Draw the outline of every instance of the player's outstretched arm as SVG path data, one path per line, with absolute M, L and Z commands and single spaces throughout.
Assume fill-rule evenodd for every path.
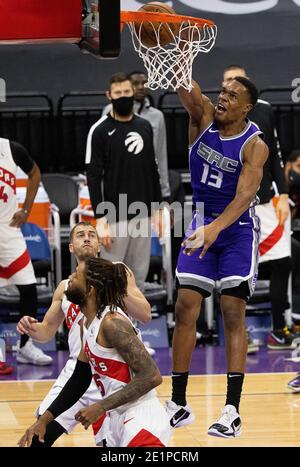
M 124 300 L 128 314 L 139 321 L 144 324 L 148 323 L 151 319 L 151 306 L 137 286 L 133 272 L 127 267 L 127 292 L 128 294 Z
M 185 108 L 189 114 L 190 119 L 189 126 L 189 143 L 192 144 L 202 131 L 208 127 L 213 120 L 214 114 L 214 109 L 213 105 L 208 97 L 202 94 L 201 88 L 195 80 L 192 80 L 193 87 L 191 91 L 189 92 L 183 88 L 179 88 L 177 92 L 182 104 Z
M 17 331 L 21 334 L 26 334 L 33 339 L 39 342 L 47 342 L 51 340 L 54 336 L 57 331 L 64 320 L 64 314 L 61 308 L 61 303 L 63 298 L 65 287 L 65 279 L 58 286 L 54 293 L 51 305 L 44 316 L 43 321 L 39 323 L 38 320 L 29 316 L 23 316 L 20 320 L 17 325 Z
M 200 122 L 202 118 L 204 109 L 204 102 L 205 96 L 203 96 L 201 89 L 198 83 L 194 80 L 192 80 L 193 89 L 189 92 L 183 87 L 177 89 L 177 93 L 183 106 L 189 114 L 192 120 L 196 122 Z

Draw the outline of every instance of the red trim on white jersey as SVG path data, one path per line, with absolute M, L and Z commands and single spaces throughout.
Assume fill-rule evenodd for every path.
M 79 306 L 72 303 L 70 303 L 70 306 L 69 306 L 65 317 L 66 323 L 68 330 L 72 327 L 78 315 L 81 311 L 80 307 Z
M 27 266 L 30 261 L 30 257 L 27 248 L 21 256 L 20 256 L 14 261 L 9 265 L 5 267 L 0 266 L 0 277 L 6 279 L 8 279 L 18 272 L 22 270 L 23 268 Z
M 129 366 L 127 363 L 95 355 L 90 349 L 86 340 L 84 348 L 85 353 L 87 356 L 90 363 L 95 371 L 99 374 L 127 384 L 131 381 L 131 378 Z
M 9 186 L 13 191 L 15 195 L 16 193 L 16 179 L 15 175 L 8 170 L 3 167 L 0 167 L 0 181 L 4 183 Z
M 98 421 L 92 424 L 92 425 L 94 436 L 97 434 L 102 427 L 103 424 L 106 417 L 106 413 L 105 413 L 97 420 Z
M 127 446 L 128 447 L 165 447 L 160 440 L 160 439 L 155 436 L 151 433 L 145 429 L 141 429 L 134 438 L 132 438 L 130 442 Z
M 70 354 L 70 358 L 77 359 L 81 349 L 81 344 L 80 323 L 83 315 L 79 306 L 74 304 L 67 299 L 65 293 L 62 300 L 61 307 L 64 314 L 65 318 L 66 325 L 68 329 L 68 343 Z M 69 280 L 66 280 L 65 283 L 64 291 L 66 291 L 68 287 Z

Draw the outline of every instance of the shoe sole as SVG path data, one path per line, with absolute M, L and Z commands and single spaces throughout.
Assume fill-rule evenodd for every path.
M 16 359 L 17 363 L 28 364 L 36 365 L 37 366 L 47 366 L 52 364 L 53 362 L 41 363 L 39 362 L 29 361 L 21 357 L 17 357 Z
M 300 388 L 294 388 L 288 385 L 287 384 L 287 388 L 291 390 L 295 393 L 300 393 Z
M 238 430 L 233 434 L 228 435 L 221 433 L 214 429 L 210 430 L 208 430 L 207 434 L 211 436 L 217 437 L 228 438 L 233 438 L 240 437 L 242 432 L 241 428 Z
M 296 346 L 287 346 L 281 345 L 283 346 L 277 345 L 279 346 L 267 344 L 267 348 L 271 350 L 295 350 L 296 348 Z
M 171 428 L 175 429 L 178 428 L 191 424 L 195 421 L 195 417 L 196 418 L 194 414 L 190 414 L 187 418 L 181 421 L 179 421 L 175 426 L 171 425 L 171 420 L 170 422 Z

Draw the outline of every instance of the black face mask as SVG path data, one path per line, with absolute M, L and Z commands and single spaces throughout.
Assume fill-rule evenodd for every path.
M 127 116 L 132 113 L 134 100 L 134 96 L 130 96 L 132 97 L 121 97 L 117 99 L 112 99 L 111 101 L 113 106 L 113 110 L 118 114 L 121 116 Z
M 295 186 L 300 187 L 300 173 L 297 172 L 293 170 L 290 170 L 289 173 L 289 179 L 291 183 L 292 186 Z

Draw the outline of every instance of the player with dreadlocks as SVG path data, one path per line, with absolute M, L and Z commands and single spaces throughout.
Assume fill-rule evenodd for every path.
M 90 261 L 86 274 L 87 286 L 94 286 L 96 290 L 96 296 L 98 308 L 97 317 L 100 318 L 103 311 L 108 305 L 112 310 L 116 307 L 120 307 L 123 311 L 126 311 L 126 307 L 124 302 L 124 298 L 127 294 L 127 271 L 128 269 L 124 263 L 114 263 L 115 268 L 110 261 L 104 260 L 99 261 L 95 257 L 96 261 Z
M 86 263 L 80 264 L 70 278 L 66 295 L 69 300 L 79 305 L 84 315 L 82 326 L 82 348 L 73 374 L 59 395 L 39 420 L 28 429 L 19 442 L 20 446 L 30 445 L 33 436 L 37 435 L 42 443 L 47 424 L 77 401 L 89 385 L 93 376 L 103 399 L 79 411 L 74 418 L 87 428 L 105 414 L 109 415 L 109 434 L 106 438 L 107 446 L 116 447 L 160 447 L 167 446 L 170 436 L 170 426 L 166 413 L 157 398 L 155 389 L 162 381 L 158 368 L 145 348 L 125 311 L 124 299 L 127 292 L 127 281 L 126 266 L 122 263 L 115 263 L 99 258 L 91 258 Z

